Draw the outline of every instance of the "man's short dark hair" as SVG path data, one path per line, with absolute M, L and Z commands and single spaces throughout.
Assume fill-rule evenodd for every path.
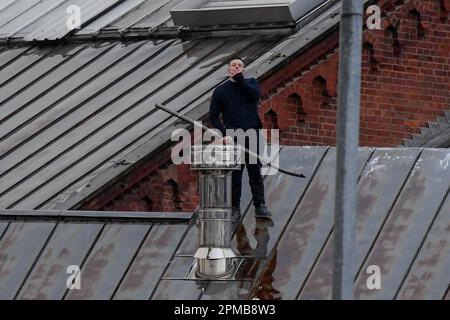
M 239 56 L 233 56 L 229 59 L 228 60 L 228 65 L 234 60 L 240 60 L 244 63 L 244 67 L 246 65 L 245 60 Z

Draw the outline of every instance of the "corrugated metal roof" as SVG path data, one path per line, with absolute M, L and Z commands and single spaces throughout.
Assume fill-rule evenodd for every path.
M 39 40 L 52 40 L 61 39 L 73 30 L 67 24 L 72 12 L 67 10 L 72 6 L 79 8 L 81 25 L 84 25 L 123 0 L 104 0 L 102 1 L 92 0 L 17 0 L 15 1 L 9 1 L 0 7 L 0 38 L 21 38 L 26 41 Z
M 60 214 L 49 220 L 48 213 L 33 216 L 28 214 L 16 215 L 4 211 L 0 213 L 0 293 L 2 298 L 99 299 L 329 299 L 331 295 L 334 186 L 336 148 L 318 147 L 283 147 L 280 154 L 280 162 L 283 167 L 304 172 L 308 179 L 299 179 L 281 174 L 265 177 L 265 183 L 268 202 L 274 213 L 273 222 L 263 219 L 255 219 L 247 183 L 244 184 L 244 218 L 234 234 L 232 245 L 237 254 L 235 278 L 229 281 L 210 281 L 192 278 L 193 257 L 197 244 L 197 232 L 194 224 L 167 224 L 129 220 L 129 222 L 93 220 L 68 221 Z M 358 299 L 442 299 L 446 297 L 450 282 L 450 195 L 449 149 L 417 149 L 361 148 L 359 155 L 358 206 L 356 237 L 355 294 Z M 65 268 L 71 264 L 81 265 L 82 289 L 67 291 Z M 381 290 L 369 290 L 366 285 L 368 276 L 366 272 L 368 265 L 378 265 L 381 270 Z
M 135 10 L 141 10 L 139 6 L 140 5 L 147 1 L 145 0 L 127 0 L 129 1 L 124 1 L 119 4 L 112 9 L 104 13 L 98 18 L 91 23 L 85 26 L 80 30 L 75 33 L 78 34 L 93 34 L 97 33 L 102 29 L 106 27 L 115 21 L 119 19 L 124 15 Z
M 100 33 L 117 33 L 121 35 L 132 30 L 148 30 L 147 34 L 157 27 L 173 27 L 170 10 L 183 0 L 110 0 L 106 1 L 84 0 L 16 0 L 0 5 L 0 41 L 7 41 L 58 40 L 73 35 L 79 40 L 81 36 L 88 40 Z M 80 13 L 80 26 L 74 29 L 68 26 L 67 22 L 74 21 L 73 16 L 73 6 L 77 7 Z
M 178 26 L 174 26 L 171 10 L 182 2 L 182 0 L 110 0 L 106 1 L 80 0 L 19 0 L 7 2 L 0 8 L 0 42 L 22 43 L 32 41 L 41 41 L 67 39 L 71 41 L 89 41 L 93 38 L 102 37 L 120 39 L 124 37 L 149 37 L 167 36 L 178 37 L 183 32 L 181 36 L 185 37 L 191 30 Z M 305 4 L 300 1 L 292 5 L 302 13 L 302 17 L 308 17 L 309 20 L 326 11 L 340 0 L 317 0 L 315 4 Z M 255 34 L 265 26 L 267 32 L 277 33 L 281 34 L 283 27 L 285 33 L 292 33 L 295 23 L 276 25 L 264 23 L 256 17 L 257 23 L 246 24 L 246 28 L 256 28 Z M 68 9 L 75 6 L 80 10 L 80 26 L 73 29 L 66 24 L 73 20 L 73 11 Z M 225 18 L 211 20 L 210 32 L 216 30 L 219 25 L 220 21 L 230 21 L 234 13 L 219 14 Z M 237 26 L 231 24 L 226 27 L 221 27 L 221 31 L 237 28 L 233 33 L 237 35 L 242 34 L 243 25 Z M 243 16 L 248 17 L 248 13 L 242 12 Z
M 126 296 L 136 285 L 136 275 L 145 279 L 149 291 L 163 272 L 172 254 L 186 229 L 190 215 L 185 214 L 185 223 L 180 221 L 181 214 L 176 214 L 175 223 L 171 223 L 171 214 L 163 213 L 159 217 L 154 213 L 108 213 L 116 219 L 123 219 L 124 222 L 112 221 L 103 213 L 94 221 L 86 222 L 86 216 L 93 216 L 88 211 L 78 216 L 76 212 L 54 215 L 52 220 L 50 213 L 45 212 L 46 218 L 41 220 L 42 215 L 34 215 L 34 220 L 24 219 L 22 215 L 16 216 L 12 222 L 4 222 L 5 216 L 13 213 L 0 211 L 0 254 L 1 258 L 0 279 L 0 299 L 67 299 L 76 298 L 105 299 L 115 295 Z M 66 280 L 69 275 L 66 271 L 69 265 L 76 265 L 83 269 L 82 290 L 74 292 L 67 289 Z M 143 289 L 140 297 L 145 297 L 146 293 Z
M 108 167 L 125 169 L 134 163 L 123 165 L 116 164 L 119 159 L 163 130 L 173 130 L 176 121 L 154 107 L 155 102 L 163 103 L 177 111 L 188 112 L 197 106 L 198 100 L 209 95 L 214 87 L 225 79 L 227 57 L 237 53 L 251 61 L 272 47 L 276 41 L 274 36 L 212 38 L 200 41 L 162 40 L 121 43 L 100 42 L 93 44 L 73 44 L 54 47 L 39 47 L 17 48 L 0 52 L 0 173 L 0 208 L 34 209 L 52 207 L 49 203 L 59 196 L 59 203 L 66 196 L 76 191 L 94 191 L 87 186 L 88 182 L 102 170 Z M 164 137 L 163 143 L 171 136 L 169 132 Z
M 163 24 L 170 26 L 173 25 L 170 12 L 171 9 L 183 0 L 147 0 L 134 9 L 124 14 L 119 18 L 107 25 L 102 31 L 115 30 L 124 31 L 131 28 L 142 28 L 151 29 L 159 26 Z M 82 29 L 80 33 L 84 32 Z

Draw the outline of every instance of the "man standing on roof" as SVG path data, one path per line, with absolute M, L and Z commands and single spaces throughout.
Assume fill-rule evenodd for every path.
M 241 58 L 235 57 L 230 60 L 228 66 L 228 80 L 214 89 L 210 107 L 209 119 L 213 127 L 221 131 L 224 137 L 226 134 L 226 129 L 232 129 L 255 130 L 258 144 L 259 144 L 259 129 L 263 128 L 258 113 L 258 106 L 261 93 L 259 82 L 254 78 L 244 78 L 245 67 L 244 62 Z M 270 218 L 272 214 L 265 205 L 264 189 L 264 185 L 261 173 L 261 164 L 259 160 L 252 163 L 247 155 L 245 158 L 245 164 L 242 164 L 240 170 L 234 170 L 232 174 L 232 212 L 234 220 L 238 222 L 241 216 L 240 205 L 243 169 L 246 165 L 254 204 L 256 217 Z M 246 139 L 245 146 L 249 150 L 249 144 Z M 256 151 L 259 155 L 259 147 L 256 145 Z M 222 114 L 223 123 L 218 119 Z

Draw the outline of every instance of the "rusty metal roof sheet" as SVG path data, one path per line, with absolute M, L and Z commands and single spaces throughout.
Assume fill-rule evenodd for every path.
M 308 179 L 298 179 L 281 174 L 266 177 L 265 181 L 268 203 L 274 213 L 273 221 L 255 218 L 248 190 L 248 183 L 244 183 L 243 222 L 234 233 L 232 245 L 238 255 L 233 281 L 206 281 L 191 276 L 195 263 L 193 256 L 197 243 L 197 230 L 188 213 L 185 220 L 180 220 L 180 214 L 168 214 L 123 213 L 122 219 L 111 220 L 113 213 L 65 211 L 46 211 L 33 215 L 28 212 L 0 210 L 0 297 L 6 299 L 294 299 L 329 299 L 331 295 L 335 148 L 319 147 L 282 147 L 280 155 L 280 164 L 284 167 L 304 172 Z M 390 148 L 361 148 L 359 155 L 358 206 L 356 234 L 355 296 L 360 299 L 447 299 L 450 281 L 450 195 L 450 151 L 446 149 Z M 71 264 L 81 266 L 82 290 L 68 290 L 66 286 L 66 267 Z M 381 271 L 381 290 L 369 290 L 366 285 L 369 275 L 366 270 L 372 265 L 378 265 Z
M 0 213 L 0 299 L 79 299 L 140 298 L 149 297 L 156 283 L 164 271 L 191 218 L 191 213 L 154 213 L 116 212 L 112 213 L 74 212 L 40 212 L 34 215 L 7 210 Z M 69 291 L 66 284 L 67 276 L 67 268 L 72 265 L 78 265 L 83 271 L 82 290 Z M 95 216 L 97 220 L 87 219 Z

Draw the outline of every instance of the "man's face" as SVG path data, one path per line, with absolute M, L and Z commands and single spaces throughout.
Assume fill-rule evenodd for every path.
M 232 77 L 238 73 L 242 72 L 243 73 L 245 71 L 244 62 L 238 59 L 234 59 L 236 60 L 233 60 L 229 63 L 228 70 L 229 75 Z

